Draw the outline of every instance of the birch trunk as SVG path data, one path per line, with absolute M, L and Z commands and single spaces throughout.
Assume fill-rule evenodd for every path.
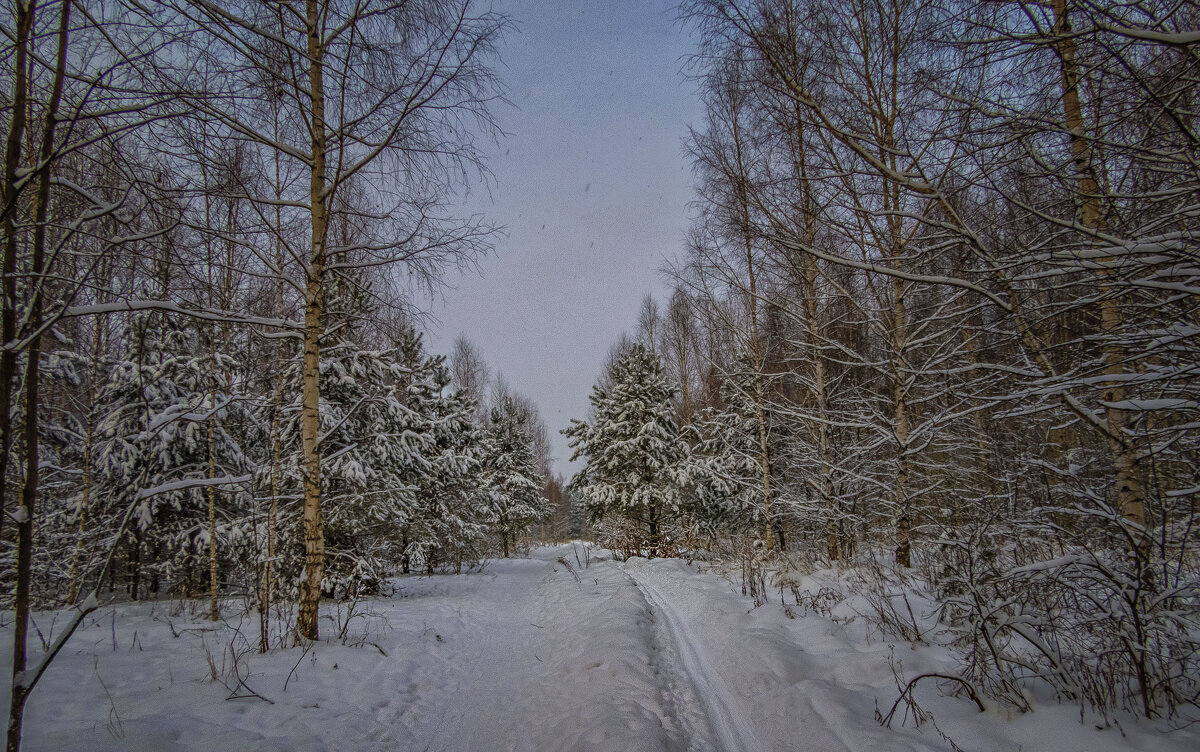
M 1134 447 L 1125 434 L 1130 418 L 1129 412 L 1118 406 L 1128 397 L 1123 383 L 1125 354 L 1117 340 L 1123 325 L 1122 303 L 1110 284 L 1111 272 L 1103 271 L 1101 275 L 1104 292 L 1101 297 L 1101 333 L 1106 341 L 1103 358 L 1106 383 L 1103 398 L 1108 440 L 1112 452 L 1117 502 L 1126 523 L 1132 553 L 1144 569 L 1148 564 L 1150 541 L 1145 525 L 1145 498 Z M 1055 47 L 1060 60 L 1064 123 L 1069 137 L 1079 194 L 1078 220 L 1086 229 L 1101 231 L 1107 229 L 1107 221 L 1100 199 L 1100 189 L 1093 162 L 1091 145 L 1087 137 L 1079 91 L 1080 69 L 1074 37 L 1065 0 L 1053 0 Z M 1111 262 L 1112 257 L 1098 260 L 1101 267 Z
M 832 473 L 832 449 L 829 428 L 829 402 L 826 361 L 821 348 L 821 330 L 817 297 L 817 282 L 819 273 L 816 256 L 805 252 L 799 276 L 803 297 L 802 308 L 806 334 L 813 364 L 813 396 L 817 413 L 816 437 L 820 469 L 819 491 L 823 507 L 829 516 L 826 533 L 827 554 L 832 562 L 849 553 L 842 539 L 840 512 L 834 496 Z M 801 231 L 807 244 L 815 244 L 817 234 L 816 219 L 817 213 L 812 196 L 805 141 L 805 123 L 800 104 L 793 99 L 793 115 L 795 126 L 795 148 L 792 159 L 800 195 Z
M 766 395 L 763 374 L 763 359 L 757 312 L 757 281 L 750 230 L 750 210 L 746 172 L 743 157 L 737 107 L 731 108 L 731 123 L 738 175 L 733 176 L 742 222 L 741 232 L 744 245 L 748 275 L 748 306 L 750 317 L 750 347 L 752 360 L 754 400 L 759 449 L 759 462 L 761 478 L 762 505 L 764 517 L 764 542 L 766 553 L 771 553 L 775 548 L 771 500 L 771 487 L 769 445 L 765 406 Z
M 318 615 L 324 560 L 319 445 L 319 350 L 322 331 L 323 282 L 326 260 L 327 219 L 325 185 L 326 155 L 326 138 L 320 22 L 317 0 L 306 0 L 306 24 L 309 61 L 309 79 L 312 107 L 310 127 L 312 140 L 310 183 L 311 221 L 311 256 L 306 280 L 301 419 L 303 494 L 303 522 L 305 559 L 296 628 L 301 637 L 312 640 L 319 639 Z
M 819 485 L 822 503 L 830 517 L 827 527 L 827 552 L 831 561 L 836 561 L 844 554 L 839 514 L 834 494 L 832 471 L 832 449 L 829 428 L 829 403 L 826 364 L 820 349 L 819 336 L 819 322 L 816 297 L 817 264 L 814 257 L 806 254 L 802 285 L 805 298 L 804 315 L 813 361 L 813 393 L 817 414 L 817 446 L 820 463 L 820 481 Z
M 890 360 L 893 391 L 893 428 L 897 449 L 894 497 L 897 507 L 895 560 L 900 567 L 911 567 L 911 517 L 909 439 L 911 431 L 909 406 L 907 401 L 910 379 L 908 375 L 908 321 L 906 281 L 898 276 L 891 276 L 891 328 L 892 352 Z M 876 102 L 875 118 L 880 129 L 878 143 L 880 147 L 877 159 L 886 166 L 890 176 L 902 175 L 905 171 L 900 164 L 896 142 L 896 126 L 900 110 L 900 54 L 904 42 L 900 37 L 904 14 L 899 6 L 891 6 L 890 37 L 883 42 L 888 45 L 885 75 L 879 85 L 886 87 Z M 889 264 L 896 272 L 903 272 L 906 245 L 903 222 L 905 186 L 901 180 L 890 177 L 881 184 Z
M 270 645 L 269 625 L 271 606 L 274 600 L 275 578 L 274 566 L 276 554 L 279 503 L 282 481 L 282 451 L 281 420 L 284 383 L 283 375 L 287 356 L 285 341 L 281 336 L 276 347 L 276 362 L 272 406 L 271 440 L 270 503 L 268 512 L 266 554 L 262 569 L 260 588 L 260 652 L 268 652 Z M 282 212 L 281 208 L 282 192 L 281 158 L 278 150 L 272 150 L 274 173 L 274 221 L 275 305 L 275 315 L 281 320 L 286 318 L 284 310 L 284 253 Z M 279 138 L 279 101 L 272 98 L 272 136 Z

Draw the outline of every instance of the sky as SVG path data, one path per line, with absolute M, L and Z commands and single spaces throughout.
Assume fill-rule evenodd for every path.
M 510 387 L 534 399 L 550 431 L 557 471 L 569 475 L 569 450 L 558 430 L 588 413 L 588 397 L 612 343 L 635 326 L 639 304 L 648 292 L 665 302 L 668 287 L 659 270 L 682 249 L 693 194 L 691 168 L 682 148 L 688 126 L 701 118 L 695 85 L 684 77 L 685 58 L 695 50 L 686 30 L 676 20 L 676 4 L 668 0 L 496 0 L 495 8 L 515 21 L 501 52 L 500 74 L 512 106 L 499 105 L 494 112 L 505 133 L 487 160 L 495 178 L 490 191 L 474 190 L 466 205 L 506 228 L 493 253 L 479 265 L 478 272 L 452 277 L 431 310 L 430 345 L 435 352 L 447 353 L 461 332 L 479 348 L 493 372 L 501 371 Z

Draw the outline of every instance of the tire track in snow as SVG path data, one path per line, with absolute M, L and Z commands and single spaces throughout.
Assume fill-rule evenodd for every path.
M 740 712 L 731 690 L 708 662 L 699 646 L 697 638 L 681 615 L 671 607 L 669 603 L 655 587 L 626 572 L 642 592 L 649 604 L 661 618 L 662 628 L 668 633 L 675 646 L 682 672 L 692 686 L 693 692 L 702 706 L 719 750 L 723 752 L 757 752 L 761 748 L 752 729 Z M 681 698 L 676 695 L 675 699 L 677 707 Z

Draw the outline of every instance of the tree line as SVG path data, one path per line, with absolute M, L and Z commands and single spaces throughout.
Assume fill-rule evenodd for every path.
M 567 430 L 585 466 L 572 482 L 594 519 L 605 519 L 615 546 L 650 554 L 743 540 L 745 555 L 767 567 L 789 558 L 847 566 L 869 558 L 893 562 L 897 577 L 921 576 L 940 605 L 938 616 L 955 633 L 966 680 L 1021 709 L 1033 683 L 1102 713 L 1124 709 L 1150 718 L 1185 718 L 1199 700 L 1197 543 L 1200 290 L 1200 110 L 1200 10 L 1186 2 L 1069 0 L 988 2 L 697 0 L 682 7 L 700 47 L 690 65 L 706 110 L 687 142 L 696 173 L 696 217 L 685 250 L 668 270 L 675 290 L 663 308 L 648 298 L 635 333 L 617 347 L 592 396 L 592 414 Z

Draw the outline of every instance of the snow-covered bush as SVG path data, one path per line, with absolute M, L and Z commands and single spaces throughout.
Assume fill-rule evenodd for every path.
M 1041 518 L 1013 528 L 994 524 L 982 525 L 942 544 L 942 575 L 936 579 L 945 619 L 957 637 L 966 676 L 990 694 L 1020 708 L 1028 707 L 1027 693 L 1047 684 L 1058 694 L 1103 714 L 1124 710 L 1149 717 L 1175 716 L 1186 707 L 1196 710 L 1200 687 L 1200 571 L 1193 556 L 1164 557 L 1160 548 L 1148 566 L 1127 554 L 1117 512 L 1110 507 L 1080 505 L 1060 510 L 1040 510 Z

